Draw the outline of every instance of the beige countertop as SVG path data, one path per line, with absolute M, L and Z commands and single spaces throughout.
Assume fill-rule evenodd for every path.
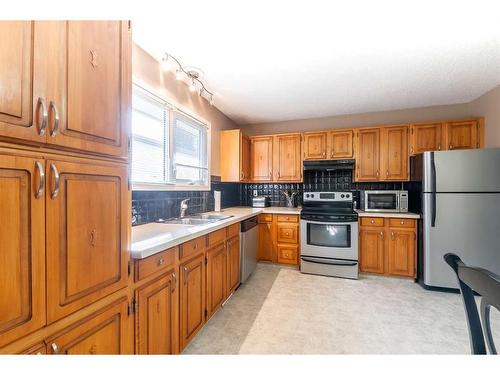
M 300 214 L 301 208 L 273 207 L 260 208 L 244 207 L 233 207 L 221 210 L 221 213 L 234 216 L 227 219 L 218 221 L 210 224 L 191 226 L 193 225 L 161 223 L 150 223 L 132 227 L 131 257 L 135 259 L 141 259 L 155 254 L 166 249 L 233 224 L 262 213 L 281 214 Z
M 356 209 L 355 210 L 358 214 L 359 217 L 376 217 L 391 218 L 412 219 L 419 219 L 420 215 L 416 213 L 408 212 L 404 213 L 372 212 L 366 212 L 362 210 Z

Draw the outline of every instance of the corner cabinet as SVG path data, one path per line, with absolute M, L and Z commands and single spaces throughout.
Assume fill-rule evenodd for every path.
M 445 144 L 448 150 L 463 149 L 469 149 L 480 148 L 482 136 L 479 122 L 476 120 L 472 120 L 468 121 L 460 121 L 446 122 L 444 126 L 446 127 L 445 139 Z
M 234 130 L 229 130 L 221 131 L 220 136 L 220 153 L 221 175 L 221 182 L 242 182 L 249 181 L 251 177 L 250 168 L 251 161 L 250 160 L 250 138 L 242 134 L 241 130 L 238 129 Z

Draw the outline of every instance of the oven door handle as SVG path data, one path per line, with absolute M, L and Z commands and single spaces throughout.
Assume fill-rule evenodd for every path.
M 305 256 L 301 256 L 301 259 L 307 262 L 321 264 L 329 265 L 348 266 L 354 266 L 358 264 L 358 262 L 356 261 L 349 261 L 337 259 L 328 259 L 312 257 Z

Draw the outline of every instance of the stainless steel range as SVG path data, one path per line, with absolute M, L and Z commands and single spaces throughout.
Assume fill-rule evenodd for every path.
M 306 273 L 357 279 L 358 275 L 358 215 L 353 209 L 353 197 L 351 192 L 306 192 L 303 197 L 303 208 L 301 212 L 300 236 L 301 246 L 301 272 Z

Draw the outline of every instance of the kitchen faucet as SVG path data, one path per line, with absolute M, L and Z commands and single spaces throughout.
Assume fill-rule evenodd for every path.
M 184 218 L 187 210 L 188 209 L 188 205 L 187 202 L 191 199 L 185 199 L 181 201 L 180 206 L 180 218 Z

